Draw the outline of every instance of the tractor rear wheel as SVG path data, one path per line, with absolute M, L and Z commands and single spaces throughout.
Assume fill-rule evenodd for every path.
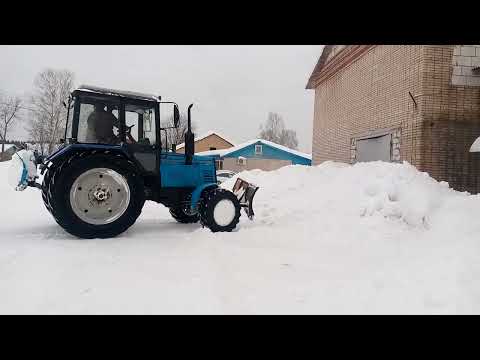
M 172 207 L 168 209 L 170 213 L 175 220 L 180 223 L 194 223 L 198 222 L 200 218 L 198 213 L 191 215 L 190 215 L 181 207 Z
M 200 208 L 200 217 L 202 225 L 206 226 L 213 232 L 230 232 L 235 228 L 241 215 L 241 206 L 236 196 L 230 191 L 220 188 L 216 188 L 212 190 L 207 190 L 204 194 Z
M 143 182 L 132 164 L 123 157 L 114 155 L 92 155 L 75 159 L 54 169 L 49 176 L 48 184 L 44 184 L 44 194 L 47 199 L 46 205 L 59 225 L 72 235 L 82 238 L 104 238 L 113 237 L 127 230 L 136 220 L 140 214 L 145 201 Z

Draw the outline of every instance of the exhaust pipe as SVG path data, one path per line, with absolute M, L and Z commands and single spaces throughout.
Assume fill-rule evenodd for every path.
M 195 151 L 194 148 L 194 135 L 191 130 L 191 109 L 193 106 L 193 104 L 190 104 L 188 108 L 187 132 L 185 134 L 185 149 L 186 161 L 186 165 L 191 165 L 192 163 L 193 155 Z

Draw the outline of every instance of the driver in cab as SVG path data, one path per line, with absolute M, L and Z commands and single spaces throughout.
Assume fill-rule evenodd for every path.
M 119 120 L 110 112 L 105 110 L 105 104 L 95 104 L 95 110 L 87 117 L 87 135 L 86 140 L 92 143 L 115 144 L 119 143 L 119 138 L 115 135 L 113 130 L 114 126 L 118 128 L 119 126 Z

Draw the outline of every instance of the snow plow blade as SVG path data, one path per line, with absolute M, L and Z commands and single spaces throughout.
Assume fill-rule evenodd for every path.
M 244 210 L 250 220 L 253 220 L 254 214 L 252 205 L 255 194 L 258 189 L 258 187 L 248 182 L 243 180 L 244 179 L 237 178 L 232 191 L 237 197 L 239 201 L 241 206 Z

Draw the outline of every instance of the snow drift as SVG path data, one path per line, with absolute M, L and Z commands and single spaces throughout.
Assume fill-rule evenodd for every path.
M 407 163 L 395 164 L 376 162 L 351 165 L 329 162 L 316 167 L 290 166 L 271 172 L 256 170 L 237 174 L 260 187 L 254 200 L 255 220 L 250 222 L 243 214 L 237 231 L 230 233 L 212 233 L 198 225 L 181 225 L 176 223 L 163 206 L 148 202 L 137 223 L 118 238 L 101 240 L 78 240 L 65 233 L 54 221 L 43 207 L 40 193 L 32 188 L 19 193 L 0 180 L 3 220 L 0 229 L 0 290 L 0 313 L 476 313 L 480 313 L 479 221 L 480 197 L 452 190 L 447 183 L 436 181 Z M 0 164 L 0 179 L 6 179 L 7 164 Z M 231 188 L 235 181 L 235 176 L 221 186 Z
M 386 163 L 380 162 L 359 163 L 352 166 L 343 163 L 327 162 L 315 167 L 295 166 L 288 166 L 272 172 L 265 172 L 258 170 L 243 172 L 221 185 L 226 188 L 230 188 L 238 176 L 260 186 L 255 208 L 261 222 L 280 225 L 286 222 L 313 221 L 320 225 L 326 219 L 334 219 L 340 226 L 360 222 L 366 217 L 382 217 L 390 224 L 389 220 L 398 220 L 413 227 L 428 228 L 435 223 L 437 227 L 449 226 L 463 216 L 469 216 L 473 226 L 477 222 L 470 216 L 480 210 L 480 197 L 455 191 L 445 182 L 438 182 L 424 172 L 420 172 L 413 166 L 407 163 L 400 164 Z M 451 219 L 446 222 L 440 221 L 444 215 Z

